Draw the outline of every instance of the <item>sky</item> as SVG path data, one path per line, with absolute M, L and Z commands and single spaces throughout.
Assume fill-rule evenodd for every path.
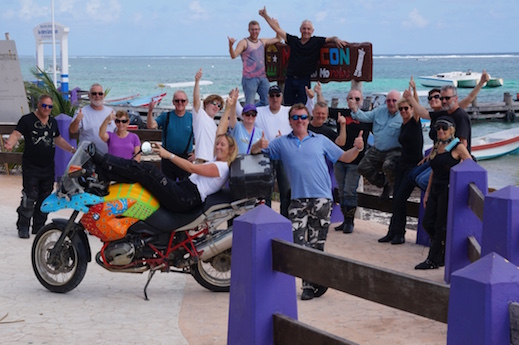
M 250 20 L 257 20 L 261 26 L 261 37 L 275 37 L 274 33 L 258 12 L 265 5 L 270 17 L 275 17 L 286 32 L 298 36 L 300 23 L 307 18 L 314 23 L 314 34 L 320 36 L 337 36 L 344 40 L 352 42 L 372 42 L 374 55 L 393 54 L 455 54 L 519 52 L 519 7 L 516 0 L 355 0 L 319 0 L 315 1 L 281 0 L 259 2 L 230 0 L 90 0 L 86 1 L 70 0 L 54 0 L 55 21 L 69 28 L 69 56 L 207 56 L 228 55 L 228 36 L 238 39 L 248 36 L 247 25 Z M 17 51 L 20 56 L 35 56 L 35 41 L 32 29 L 40 24 L 51 21 L 51 0 L 3 0 L 0 4 L 0 30 L 16 42 Z M 45 55 L 52 55 L 52 48 L 46 44 Z

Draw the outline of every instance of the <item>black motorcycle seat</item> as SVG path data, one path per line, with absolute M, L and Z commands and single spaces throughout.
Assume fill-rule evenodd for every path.
M 161 207 L 143 222 L 138 222 L 131 227 L 133 228 L 138 227 L 143 229 L 150 226 L 163 232 L 170 232 L 176 229 L 178 229 L 193 222 L 198 218 L 217 209 L 228 207 L 234 200 L 230 189 L 223 189 L 213 194 L 208 196 L 203 204 L 199 206 L 187 213 L 173 213 Z

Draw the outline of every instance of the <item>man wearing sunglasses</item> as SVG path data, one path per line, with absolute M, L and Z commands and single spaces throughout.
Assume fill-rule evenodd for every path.
M 147 128 L 153 129 L 162 128 L 162 146 L 167 150 L 172 153 L 190 161 L 194 161 L 193 148 L 193 117 L 192 113 L 186 110 L 189 100 L 187 94 L 182 90 L 178 90 L 174 93 L 172 101 L 174 106 L 174 110 L 161 113 L 155 120 L 153 117 L 153 111 L 157 101 L 150 102 L 147 117 Z M 187 178 L 190 174 L 173 163 L 168 159 L 161 159 L 161 170 L 167 177 L 173 180 L 182 180 Z
M 470 153 L 471 147 L 471 125 L 469 115 L 463 110 L 472 103 L 483 86 L 491 77 L 483 70 L 482 76 L 476 87 L 470 92 L 468 96 L 458 102 L 457 88 L 452 86 L 446 85 L 440 89 L 433 89 L 429 91 L 428 97 L 428 101 L 432 111 L 430 112 L 421 105 L 416 94 L 412 94 L 409 90 L 404 91 L 404 96 L 417 114 L 422 118 L 431 120 L 429 136 L 434 141 L 436 141 L 436 132 L 434 129 L 434 125 L 437 119 L 441 116 L 449 116 L 454 119 L 456 130 L 455 135 L 467 148 Z M 409 178 L 415 181 L 415 184 L 424 191 L 426 190 L 430 175 L 432 170 L 428 162 L 428 157 L 425 157 L 423 161 L 409 173 Z
M 327 159 L 334 163 L 338 161 L 349 162 L 353 161 L 364 148 L 362 133 L 355 139 L 354 147 L 345 152 L 327 137 L 308 130 L 310 119 L 308 110 L 301 102 L 292 106 L 289 111 L 289 121 L 292 128 L 291 133 L 276 138 L 270 142 L 263 141 L 259 147 L 273 159 L 281 160 L 285 166 L 291 185 L 291 200 L 289 208 L 289 218 L 292 224 L 294 243 L 306 246 L 323 251 L 329 225 L 332 206 L 332 196 L 331 181 L 326 160 Z M 303 280 L 303 292 L 301 296 L 301 300 L 308 300 L 322 295 L 327 289 Z M 255 148 L 252 153 L 260 153 L 259 148 Z
M 112 108 L 104 105 L 104 95 L 103 87 L 99 84 L 93 84 L 90 89 L 89 94 L 90 104 L 79 109 L 74 116 L 69 128 L 70 133 L 79 133 L 79 143 L 86 141 L 95 143 L 97 149 L 102 153 L 108 153 L 108 146 L 99 136 L 99 130 L 104 120 L 113 112 Z M 107 126 L 107 132 L 113 132 L 116 128 L 115 124 L 112 120 Z
M 300 28 L 301 38 L 286 33 L 280 26 L 278 22 L 267 14 L 266 7 L 258 11 L 259 15 L 263 17 L 280 38 L 283 39 L 290 48 L 290 53 L 289 57 L 285 82 L 285 105 L 291 105 L 299 102 L 305 104 L 307 97 L 304 87 L 311 88 L 310 75 L 316 71 L 321 48 L 325 43 L 334 42 L 340 49 L 347 45 L 346 41 L 341 40 L 337 37 L 327 37 L 313 36 L 314 31 L 313 24 L 308 20 L 304 20 L 301 24 Z
M 25 146 L 22 161 L 23 173 L 22 171 L 23 186 L 21 203 L 17 210 L 18 216 L 17 225 L 19 238 L 29 238 L 29 228 L 32 220 L 32 233 L 36 234 L 45 223 L 47 219 L 47 214 L 40 211 L 40 207 L 44 199 L 52 192 L 55 172 L 54 165 L 55 145 L 71 153 L 75 152 L 75 148 L 70 145 L 60 134 L 57 122 L 51 115 L 53 104 L 52 98 L 44 93 L 38 100 L 37 110 L 21 117 L 15 129 L 5 143 L 5 148 L 10 152 L 22 136 L 25 140 Z
M 361 122 L 373 124 L 372 132 L 374 139 L 374 144 L 365 154 L 358 166 L 358 173 L 363 176 L 372 184 L 383 189 L 381 196 L 382 199 L 388 199 L 391 195 L 393 191 L 395 172 L 396 167 L 401 154 L 401 146 L 398 140 L 402 123 L 402 118 L 399 113 L 396 103 L 400 96 L 400 92 L 396 90 L 391 90 L 386 97 L 386 104 L 366 112 L 362 111 L 356 101 L 352 99 L 348 99 L 348 105 L 351 111 L 352 118 Z

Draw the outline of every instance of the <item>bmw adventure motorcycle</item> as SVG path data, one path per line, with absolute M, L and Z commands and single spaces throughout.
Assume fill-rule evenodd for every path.
M 189 213 L 177 214 L 161 208 L 157 200 L 139 184 L 107 183 L 99 180 L 91 157 L 87 152 L 87 143 L 82 143 L 71 159 L 56 191 L 45 200 L 41 209 L 49 213 L 68 208 L 73 210 L 69 219 L 55 219 L 38 231 L 32 246 L 32 266 L 37 278 L 44 287 L 53 292 L 64 293 L 73 290 L 83 279 L 92 256 L 87 233 L 99 238 L 103 244 L 101 249 L 95 256 L 96 263 L 110 272 L 141 273 L 149 271 L 148 279 L 144 288 L 144 295 L 147 300 L 147 287 L 156 271 L 190 273 L 199 284 L 208 289 L 217 292 L 229 291 L 231 270 L 232 220 L 257 206 L 261 201 L 256 197 L 234 198 L 230 189 L 225 189 L 209 196 L 203 205 Z

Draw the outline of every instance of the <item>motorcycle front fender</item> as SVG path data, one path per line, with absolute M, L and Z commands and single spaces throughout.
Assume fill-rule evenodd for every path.
M 71 240 L 76 246 L 81 246 L 85 248 L 87 253 L 87 258 L 88 262 L 91 262 L 92 255 L 91 250 L 87 236 L 87 234 L 83 231 L 74 231 Z M 52 219 L 52 221 L 57 227 L 63 231 L 64 231 L 65 228 L 68 221 L 67 219 L 58 218 L 56 219 Z

